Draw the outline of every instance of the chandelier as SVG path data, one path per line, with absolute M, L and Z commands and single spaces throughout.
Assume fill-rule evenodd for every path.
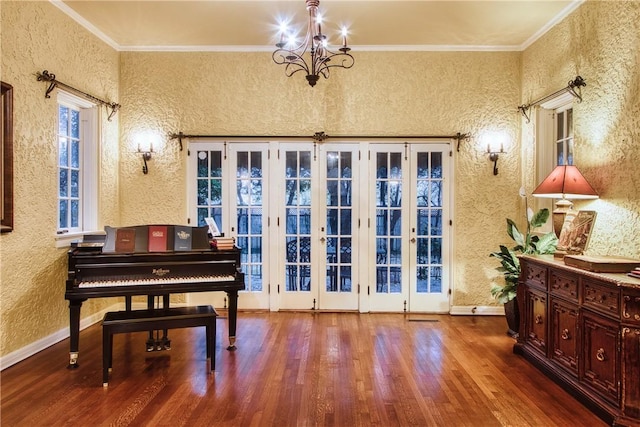
M 298 43 L 293 33 L 287 28 L 286 24 L 280 26 L 280 41 L 275 45 L 278 49 L 273 52 L 272 57 L 276 64 L 285 65 L 285 74 L 289 77 L 300 71 L 306 73 L 306 78 L 310 86 L 315 86 L 321 74 L 326 80 L 329 76 L 329 69 L 335 67 L 348 69 L 354 65 L 354 57 L 349 53 L 350 49 L 347 45 L 347 33 L 346 28 L 342 28 L 342 46 L 335 51 L 330 50 L 327 43 L 327 36 L 321 31 L 321 17 L 318 13 L 319 0 L 305 0 L 307 9 L 309 13 L 309 19 L 307 33 L 302 42 Z

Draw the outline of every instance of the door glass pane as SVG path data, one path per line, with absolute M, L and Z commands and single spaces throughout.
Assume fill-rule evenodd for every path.
M 441 292 L 442 246 L 443 189 L 442 172 L 442 153 L 418 153 L 418 169 L 415 198 L 417 209 L 416 234 L 416 280 L 418 293 L 430 293 Z
M 261 160 L 262 152 L 239 151 L 237 155 L 236 177 L 237 195 L 236 200 L 237 208 L 237 236 L 241 253 L 242 270 L 245 274 L 245 290 L 251 292 L 261 292 L 263 288 L 262 267 L 262 252 L 263 248 L 262 223 L 263 214 L 262 201 L 262 164 Z
M 333 207 L 327 210 L 327 217 L 326 232 L 327 236 L 326 255 L 326 292 L 351 292 L 352 288 L 351 280 L 352 274 L 352 240 L 351 236 L 353 231 L 351 198 L 352 178 L 351 168 L 352 164 L 352 152 L 328 151 L 326 155 L 326 192 L 327 206 Z
M 222 152 L 219 150 L 201 150 L 196 152 L 197 160 L 197 183 L 196 188 L 197 194 L 196 201 L 197 199 L 198 226 L 202 226 L 206 225 L 205 218 L 212 217 L 220 229 L 223 225 L 222 210 L 223 191 L 222 180 Z
M 376 158 L 376 284 L 376 293 L 402 293 L 401 272 L 402 247 L 401 243 L 402 207 L 402 153 L 377 153 Z
M 286 291 L 291 292 L 300 291 L 307 292 L 311 290 L 311 160 L 311 151 L 286 151 L 285 156 L 285 230 L 286 252 L 285 257 Z

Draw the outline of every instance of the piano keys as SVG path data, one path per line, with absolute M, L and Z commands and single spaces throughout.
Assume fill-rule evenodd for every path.
M 244 289 L 244 275 L 241 271 L 240 250 L 236 248 L 225 250 L 198 249 L 189 251 L 183 251 L 120 253 L 104 253 L 101 247 L 93 243 L 72 247 L 68 253 L 68 277 L 66 283 L 65 299 L 69 300 L 70 324 L 70 357 L 69 368 L 78 367 L 80 311 L 83 302 L 90 298 L 127 297 L 129 302 L 131 296 L 163 296 L 166 302 L 170 294 L 197 292 L 224 291 L 228 297 L 228 316 L 229 350 L 235 349 L 236 333 L 238 291 Z

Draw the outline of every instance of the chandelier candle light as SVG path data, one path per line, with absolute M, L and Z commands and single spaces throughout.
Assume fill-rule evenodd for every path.
M 342 44 L 337 52 L 329 50 L 327 42 L 327 36 L 321 32 L 321 17 L 318 13 L 319 0 L 305 0 L 309 16 L 309 20 L 306 37 L 299 45 L 295 36 L 284 23 L 280 28 L 280 41 L 275 45 L 278 49 L 273 52 L 272 57 L 276 64 L 285 65 L 285 72 L 288 78 L 300 71 L 306 72 L 306 78 L 310 86 L 315 86 L 321 74 L 326 80 L 329 76 L 329 69 L 335 67 L 348 69 L 354 65 L 354 59 L 347 44 L 347 28 L 342 28 Z M 309 62 L 304 58 L 308 56 Z

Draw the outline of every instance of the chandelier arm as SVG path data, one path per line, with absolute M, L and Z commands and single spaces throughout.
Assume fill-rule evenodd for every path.
M 273 53 L 272 58 L 276 64 L 281 65 L 285 65 L 285 71 L 288 77 L 292 75 L 294 72 L 301 71 L 309 72 L 308 66 L 302 57 L 296 53 L 292 51 L 285 49 L 279 49 Z M 298 69 L 294 71 L 289 73 L 288 71 L 291 67 L 298 67 Z
M 327 61 L 325 61 L 325 68 L 341 68 L 348 69 L 354 66 L 355 61 L 352 55 L 340 53 L 341 54 L 336 54 L 332 56 L 328 57 Z M 333 61 L 335 57 L 339 57 L 337 61 Z M 329 58 L 333 62 L 329 64 Z

